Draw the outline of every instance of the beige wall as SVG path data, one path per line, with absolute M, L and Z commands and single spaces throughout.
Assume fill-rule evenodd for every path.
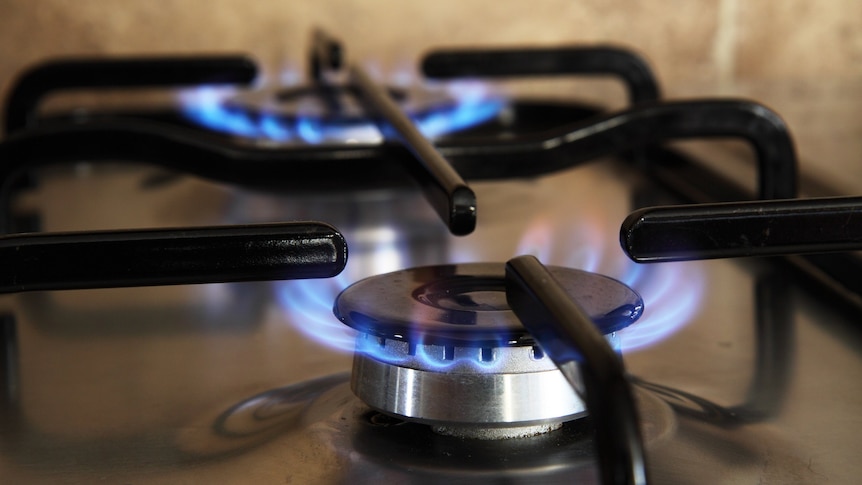
M 645 54 L 659 75 L 668 98 L 723 94 L 753 97 L 777 109 L 793 127 L 805 164 L 837 175 L 848 169 L 862 177 L 862 114 L 862 2 L 851 0 L 804 1 L 800 0 L 638 0 L 541 0 L 510 2 L 451 0 L 413 2 L 390 0 L 344 2 L 325 0 L 301 2 L 265 0 L 122 0 L 0 0 L 0 93 L 5 93 L 14 74 L 30 63 L 49 56 L 84 54 L 180 53 L 238 51 L 251 53 L 273 73 L 291 64 L 302 66 L 309 29 L 317 24 L 339 35 L 347 44 L 351 59 L 377 61 L 385 71 L 414 62 L 422 52 L 433 46 L 530 45 L 607 42 L 631 46 Z

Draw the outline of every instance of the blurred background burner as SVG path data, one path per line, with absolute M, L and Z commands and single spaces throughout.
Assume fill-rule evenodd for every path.
M 478 439 L 503 439 L 530 436 L 558 429 L 565 422 L 585 415 L 585 404 L 555 365 L 523 327 L 505 302 L 504 265 L 491 263 L 466 264 L 419 267 L 367 278 L 347 288 L 337 299 L 334 311 L 340 320 L 358 331 L 351 386 L 355 394 L 372 408 L 398 418 L 428 424 L 438 433 Z M 551 267 L 552 274 L 585 309 L 612 345 L 619 348 L 616 332 L 638 320 L 643 310 L 643 301 L 637 293 L 619 281 L 597 274 L 560 267 Z
M 306 86 L 267 87 L 255 90 L 239 91 L 209 87 L 202 87 L 183 94 L 180 99 L 184 116 L 191 122 L 218 132 L 239 137 L 255 144 L 272 145 L 367 143 L 381 143 L 385 138 L 368 117 L 351 88 L 339 85 L 310 84 Z M 468 129 L 494 119 L 503 113 L 507 105 L 503 98 L 490 94 L 486 86 L 478 83 L 456 83 L 443 89 L 412 89 L 393 87 L 388 89 L 426 138 L 436 138 Z

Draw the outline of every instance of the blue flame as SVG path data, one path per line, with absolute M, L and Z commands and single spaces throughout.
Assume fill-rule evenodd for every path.
M 360 120 L 331 123 L 312 115 L 300 115 L 295 119 L 268 112 L 263 107 L 260 112 L 251 113 L 230 104 L 229 100 L 237 94 L 236 90 L 211 87 L 202 87 L 182 94 L 179 101 L 183 115 L 190 121 L 217 132 L 259 140 L 283 143 L 299 142 L 318 144 L 328 141 L 379 143 L 383 140 L 383 136 L 370 121 Z M 414 112 L 411 116 L 419 131 L 429 138 L 435 138 L 472 127 L 493 119 L 505 108 L 506 102 L 502 99 L 491 95 L 479 85 L 467 84 L 456 84 L 448 90 L 454 101 L 429 110 Z
M 705 287 L 705 278 L 699 262 L 639 265 L 630 261 L 619 251 L 606 255 L 604 249 L 612 247 L 602 236 L 601 218 L 581 217 L 582 225 L 567 228 L 563 234 L 548 218 L 537 217 L 527 230 L 514 255 L 534 254 L 545 264 L 553 264 L 605 274 L 621 281 L 637 291 L 644 299 L 644 312 L 639 321 L 616 334 L 619 339 L 619 350 L 624 353 L 646 348 L 656 344 L 676 333 L 697 315 L 700 300 Z M 309 338 L 326 346 L 346 352 L 360 351 L 389 362 L 397 360 L 389 349 L 379 344 L 376 337 L 357 340 L 357 332 L 340 322 L 332 313 L 332 307 L 338 294 L 348 286 L 360 279 L 409 267 L 412 263 L 400 257 L 407 252 L 393 230 L 375 233 L 376 248 L 371 254 L 357 254 L 339 277 L 322 280 L 285 281 L 276 283 L 280 307 L 286 310 L 286 318 Z M 425 366 L 443 371 L 455 371 L 463 366 L 493 370 L 499 359 L 484 361 L 473 355 L 459 354 L 449 359 L 437 355 L 442 347 L 416 345 L 413 358 L 422 359 Z
M 501 99 L 489 96 L 483 85 L 476 83 L 459 83 L 453 85 L 449 90 L 452 97 L 458 101 L 452 106 L 412 117 L 418 128 L 427 138 L 436 138 L 454 132 L 460 131 L 493 119 L 505 108 L 505 102 Z
M 197 90 L 192 94 L 185 94 L 181 99 L 183 113 L 190 119 L 204 126 L 218 131 L 230 133 L 242 136 L 253 137 L 262 132 L 261 127 L 248 114 L 228 109 L 224 105 L 223 101 L 230 91 L 216 88 L 203 87 Z
M 421 341 L 409 343 L 387 340 L 385 346 L 378 337 L 363 334 L 356 342 L 355 350 L 378 360 L 402 366 L 418 366 L 424 369 L 450 373 L 459 372 L 473 373 L 477 371 L 484 373 L 494 372 L 499 369 L 504 360 L 494 355 L 498 352 L 493 349 L 486 349 L 493 357 L 486 359 L 482 359 L 482 348 L 449 347 L 450 356 L 446 357 L 447 347 L 438 345 L 422 345 Z M 410 352 L 405 351 L 409 346 Z M 392 347 L 398 348 L 393 351 Z
M 553 264 L 605 274 L 624 283 L 639 293 L 644 301 L 644 313 L 636 323 L 618 332 L 620 339 L 620 350 L 624 353 L 646 348 L 654 345 L 675 334 L 697 315 L 701 298 L 705 287 L 705 279 L 700 262 L 667 263 L 658 265 L 645 265 L 634 263 L 618 251 L 610 255 L 604 253 L 604 248 L 613 247 L 602 235 L 604 231 L 602 220 L 594 215 L 578 218 L 583 224 L 570 228 L 563 234 L 546 218 L 539 216 L 531 224 L 518 247 L 516 254 L 532 254 L 546 264 Z
M 337 296 L 352 283 L 369 276 L 386 273 L 405 268 L 410 262 L 404 260 L 406 242 L 400 239 L 394 229 L 387 227 L 380 227 L 366 235 L 345 233 L 345 238 L 351 241 L 361 240 L 368 237 L 375 241 L 375 250 L 369 254 L 352 254 L 344 271 L 336 277 L 328 279 L 316 279 L 275 282 L 276 294 L 280 308 L 286 310 L 286 316 L 292 325 L 312 340 L 344 352 L 353 352 L 357 344 L 356 340 L 357 332 L 338 320 L 333 313 L 333 305 Z
M 276 297 L 279 303 L 279 307 L 287 311 L 287 317 L 291 325 L 311 340 L 324 344 L 328 347 L 345 352 L 353 352 L 356 345 L 356 338 L 357 332 L 340 322 L 332 313 L 332 306 L 336 296 L 352 282 L 343 274 L 330 279 L 299 280 L 293 281 L 280 281 L 275 283 Z
M 280 308 L 285 309 L 290 323 L 307 337 L 328 347 L 345 352 L 363 352 L 379 360 L 397 364 L 414 359 L 423 362 L 424 367 L 449 372 L 467 368 L 491 372 L 501 363 L 501 359 L 494 358 L 486 360 L 480 358 L 481 348 L 470 349 L 458 348 L 456 353 L 448 358 L 444 358 L 445 346 L 423 345 L 420 338 L 412 337 L 410 345 L 412 355 L 405 355 L 405 352 L 393 352 L 391 346 L 400 343 L 389 339 L 384 346 L 377 337 L 365 334 L 361 338 L 357 338 L 359 333 L 338 320 L 332 313 L 332 306 L 339 293 L 361 277 L 356 277 L 356 271 L 346 271 L 335 278 L 320 280 L 276 281 L 276 294 Z
M 623 352 L 649 347 L 673 335 L 696 316 L 705 285 L 705 278 L 698 263 L 666 263 L 659 266 L 638 266 L 634 263 L 628 263 L 634 268 L 621 278 L 622 281 L 638 291 L 644 300 L 645 314 L 638 323 L 619 332 Z
M 605 261 L 604 253 L 605 241 L 599 236 L 599 232 L 594 228 L 600 226 L 599 221 L 594 222 L 587 217 L 578 218 L 585 225 L 572 228 L 562 238 L 552 219 L 540 214 L 532 221 L 530 226 L 523 236 L 514 255 L 532 255 L 545 264 L 554 264 L 566 267 L 592 272 L 599 272 L 599 265 Z M 554 250 L 559 249 L 554 242 L 564 240 L 566 252 L 558 257 Z

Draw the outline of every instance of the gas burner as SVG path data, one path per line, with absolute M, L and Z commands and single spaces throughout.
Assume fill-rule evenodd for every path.
M 428 424 L 438 433 L 482 439 L 497 439 L 530 436 L 560 428 L 563 423 L 586 414 L 585 404 L 509 308 L 505 296 L 504 264 L 474 263 L 414 268 L 368 278 L 348 287 L 336 300 L 334 312 L 341 321 L 359 331 L 351 383 L 354 393 L 370 407 L 398 418 Z M 597 274 L 561 267 L 550 267 L 551 273 L 587 312 L 612 346 L 618 347 L 617 331 L 633 323 L 642 313 L 643 301 L 637 293 L 619 281 Z
M 235 136 L 239 143 L 276 147 L 284 145 L 381 143 L 385 138 L 373 121 L 369 119 L 355 89 L 346 85 L 314 85 L 238 91 L 203 88 L 184 94 L 181 98 L 183 113 L 188 120 L 215 131 Z M 436 138 L 467 129 L 493 120 L 503 113 L 506 103 L 503 99 L 486 92 L 482 85 L 476 84 L 442 90 L 386 88 L 386 92 L 412 120 L 425 137 Z

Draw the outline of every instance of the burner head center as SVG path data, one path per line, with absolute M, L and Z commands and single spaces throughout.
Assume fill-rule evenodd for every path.
M 353 392 L 372 408 L 400 418 L 429 424 L 439 432 L 474 438 L 509 438 L 536 434 L 560 427 L 563 422 L 585 414 L 585 404 L 511 311 L 505 297 L 505 268 L 503 264 L 474 263 L 469 264 L 420 267 L 368 278 L 349 287 L 337 298 L 334 313 L 344 323 L 359 331 L 352 380 Z M 551 273 L 586 311 L 609 341 L 615 339 L 614 332 L 631 324 L 642 314 L 643 302 L 637 293 L 618 281 L 601 275 L 560 267 L 549 267 Z

